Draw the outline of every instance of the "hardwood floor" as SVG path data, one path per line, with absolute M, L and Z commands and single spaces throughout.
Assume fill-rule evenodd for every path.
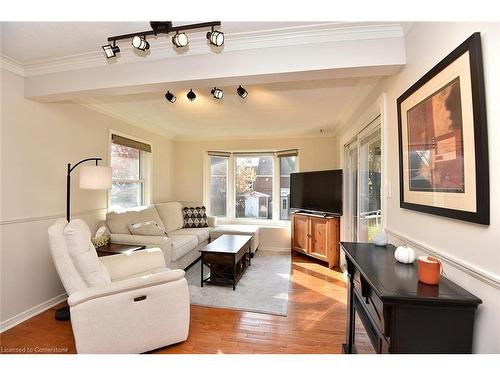
M 159 349 L 152 353 L 184 353 L 188 354 L 205 353 L 274 353 L 278 354 L 295 353 L 341 353 L 341 345 L 345 341 L 346 319 L 346 289 L 344 277 L 339 269 L 331 270 L 309 258 L 295 253 L 292 257 L 292 265 L 288 312 L 286 317 L 232 310 L 195 306 L 191 306 L 191 321 L 189 338 L 186 342 Z M 70 322 L 59 322 L 54 319 L 54 312 L 57 306 L 24 322 L 0 335 L 0 352 L 59 353 L 76 353 Z

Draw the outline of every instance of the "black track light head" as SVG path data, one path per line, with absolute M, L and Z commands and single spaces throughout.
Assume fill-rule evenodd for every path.
M 210 43 L 211 44 L 218 47 L 222 46 L 224 43 L 224 33 L 220 31 L 214 30 L 213 27 L 211 32 L 207 32 L 206 36 Z
M 248 94 L 247 90 L 246 90 L 240 85 L 237 89 L 237 93 L 240 97 L 244 99 L 246 98 Z
M 133 47 L 142 51 L 148 50 L 150 48 L 150 44 L 147 42 L 145 37 L 136 35 L 136 36 L 133 37 L 132 42 Z
M 167 91 L 167 94 L 166 92 L 165 97 L 169 102 L 174 103 L 176 100 L 177 99 L 175 95 L 171 93 L 169 92 L 171 91 Z
M 223 98 L 223 90 L 219 88 L 215 87 L 211 90 L 211 93 L 214 98 L 219 100 Z
M 114 42 L 113 45 L 109 44 L 102 46 L 102 48 L 105 54 L 106 58 L 111 58 L 116 57 L 116 54 L 120 52 L 120 49 Z
M 190 90 L 187 94 L 187 97 L 191 102 L 195 100 L 196 99 L 196 95 L 191 88 Z
M 189 40 L 186 34 L 184 33 L 176 33 L 172 39 L 172 43 L 178 48 L 185 47 L 189 44 Z

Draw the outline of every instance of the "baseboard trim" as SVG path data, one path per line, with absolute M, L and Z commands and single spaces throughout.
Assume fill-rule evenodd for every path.
M 291 252 L 291 248 L 289 247 L 277 247 L 263 246 L 259 246 L 258 250 L 263 251 L 283 252 Z
M 385 231 L 389 234 L 403 242 L 405 242 L 412 246 L 422 250 L 423 252 L 428 253 L 437 257 L 441 260 L 447 263 L 461 271 L 497 289 L 500 289 L 500 279 L 496 276 L 489 273 L 476 267 L 471 266 L 460 260 L 432 247 L 417 240 L 411 238 L 395 230 L 389 228 L 385 228 Z
M 67 299 L 67 295 L 68 294 L 64 293 L 29 309 L 8 319 L 4 321 L 0 322 L 0 333 L 1 333 L 41 313 L 53 307 Z

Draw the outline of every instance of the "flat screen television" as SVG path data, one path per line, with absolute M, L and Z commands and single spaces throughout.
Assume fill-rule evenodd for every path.
M 342 170 L 327 170 L 323 171 L 292 173 L 290 177 L 290 208 L 294 210 L 298 210 L 337 215 L 341 216 L 343 207 L 342 202 L 342 180 Z

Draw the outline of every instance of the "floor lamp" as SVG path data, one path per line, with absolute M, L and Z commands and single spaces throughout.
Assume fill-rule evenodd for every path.
M 80 183 L 79 185 L 81 189 L 98 190 L 106 190 L 111 188 L 112 182 L 112 171 L 110 167 L 103 166 L 99 166 L 98 163 L 103 158 L 88 158 L 80 161 L 74 165 L 68 164 L 67 167 L 67 179 L 66 218 L 69 223 L 71 219 L 70 211 L 71 209 L 71 173 L 81 164 L 91 161 L 95 161 L 95 165 L 82 166 L 80 169 Z M 66 306 L 57 310 L 54 317 L 58 320 L 70 320 L 69 306 Z

